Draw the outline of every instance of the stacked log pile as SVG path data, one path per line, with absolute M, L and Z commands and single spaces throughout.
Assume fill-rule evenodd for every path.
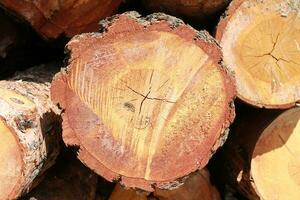
M 300 0 L 239 0 L 225 1 L 163 0 L 159 1 L 85 0 L 52 1 L 48 0 L 0 0 L 0 200 L 70 200 L 233 200 L 237 199 L 300 200 L 300 164 L 298 143 L 300 139 L 300 111 L 298 107 L 300 98 Z M 218 24 L 211 19 L 220 18 Z M 207 30 L 197 30 L 200 26 Z M 187 25 L 184 20 L 192 23 Z M 65 55 L 60 54 L 65 49 Z

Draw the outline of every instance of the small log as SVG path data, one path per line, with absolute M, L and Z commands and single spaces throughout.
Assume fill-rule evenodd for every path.
M 152 199 L 167 200 L 200 200 L 198 199 L 205 200 L 220 200 L 220 196 L 216 188 L 210 183 L 210 179 L 208 170 L 203 169 L 199 171 L 190 175 L 184 182 L 184 184 L 173 190 L 165 190 L 159 189 L 155 190 L 153 194 L 147 197 L 147 194 L 142 192 L 131 189 L 126 189 L 121 186 L 117 184 L 109 200 L 120 200 L 118 199 L 127 200 L 145 200 L 150 199 L 150 196 L 152 196 Z
M 56 38 L 62 34 L 64 34 L 68 37 L 81 33 L 95 31 L 97 30 L 99 20 L 112 14 L 117 8 L 121 2 L 121 0 L 70 0 L 66 1 L 56 0 L 37 0 L 33 1 L 21 0 L 0 0 L 0 5 L 14 13 L 29 22 L 34 29 L 41 35 L 47 38 Z
M 265 0 L 261 1 L 245 0 L 233 0 L 224 18 L 220 22 L 217 28 L 216 38 L 222 47 L 224 55 L 224 62 L 226 66 L 236 74 L 238 97 L 245 102 L 258 107 L 275 108 L 286 108 L 294 106 L 300 99 L 300 81 L 299 77 L 300 71 L 299 65 L 300 61 L 300 53 L 299 49 L 300 39 L 299 29 L 300 25 L 300 18 L 297 16 L 300 9 L 300 2 L 293 0 Z
M 114 189 L 114 190 L 109 198 L 109 200 L 121 200 L 119 199 L 126 200 L 147 200 L 147 198 L 146 194 L 138 192 L 133 189 L 127 189 L 123 188 L 120 184 L 117 184 Z
M 39 176 L 54 163 L 59 151 L 60 135 L 60 124 L 59 111 L 52 103 L 49 96 L 50 84 L 50 77 L 54 74 L 44 70 L 35 68 L 17 76 L 13 79 L 8 81 L 0 81 L 0 133 L 1 137 L 0 144 L 0 199 L 15 199 L 20 196 L 26 194 L 39 180 Z M 35 77 L 32 71 L 36 71 L 39 76 Z
M 60 158 L 56 164 L 47 172 L 42 182 L 25 197 L 21 200 L 86 200 L 94 200 L 96 197 L 97 179 L 98 179 L 97 175 L 87 168 L 78 160 L 72 155 L 66 154 Z
M 56 76 L 51 89 L 53 101 L 59 104 L 65 111 L 63 117 L 63 138 L 66 144 L 79 146 L 79 159 L 96 172 L 110 181 L 117 180 L 126 186 L 152 191 L 154 186 L 160 188 L 171 188 L 179 183 L 178 179 L 204 167 L 214 152 L 226 139 L 226 130 L 234 118 L 234 108 L 233 101 L 235 94 L 235 87 L 230 75 L 221 65 L 221 52 L 216 42 L 204 31 L 198 32 L 174 17 L 161 14 L 154 14 L 145 18 L 140 18 L 136 12 L 129 12 L 102 22 L 104 33 L 95 33 L 83 34 L 75 37 L 66 45 L 70 55 L 69 66 Z
M 154 192 L 154 196 L 158 198 L 160 200 L 210 200 L 221 200 L 218 190 L 211 184 L 210 180 L 210 176 L 208 170 L 204 169 L 201 170 L 191 175 L 187 179 L 183 185 L 176 189 L 172 190 L 164 190 L 158 189 Z
M 215 14 L 223 9 L 227 6 L 230 1 L 228 0 L 173 0 L 142 0 L 143 7 L 152 12 L 164 12 L 177 16 L 187 17 L 197 21 L 202 20 Z
M 247 116 L 238 119 L 238 121 L 230 134 L 230 137 L 224 148 L 218 157 L 218 163 L 214 163 L 222 169 L 219 175 L 223 176 L 223 180 L 227 181 L 233 188 L 237 188 L 240 192 L 250 199 L 299 199 L 300 195 L 299 184 L 300 186 L 299 171 L 300 162 L 298 157 L 299 149 L 297 144 L 300 140 L 298 127 L 300 122 L 300 108 L 295 108 L 284 112 L 271 110 L 267 111 L 256 110 L 251 112 L 247 111 Z

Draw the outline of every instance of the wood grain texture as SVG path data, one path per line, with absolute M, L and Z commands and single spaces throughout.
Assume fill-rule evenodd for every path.
M 295 0 L 257 0 L 253 1 L 245 0 L 234 0 L 229 7 L 226 15 L 220 22 L 217 29 L 216 37 L 223 49 L 224 57 L 224 62 L 236 75 L 238 97 L 249 104 L 260 107 L 273 108 L 286 108 L 294 106 L 296 102 L 300 99 L 299 58 L 300 53 L 298 44 L 300 37 L 299 31 L 300 27 L 300 19 L 298 16 L 300 5 L 299 1 Z
M 39 82 L 30 81 L 26 80 L 26 73 L 30 73 L 30 69 L 28 72 L 24 72 L 25 76 L 19 75 L 14 79 L 7 81 L 0 81 L 0 133 L 1 137 L 0 156 L 0 199 L 15 199 L 22 195 L 26 194 L 35 184 L 39 182 L 39 176 L 54 163 L 60 149 L 59 146 L 61 135 L 60 130 L 59 110 L 52 103 L 49 96 L 50 85 L 49 81 Z M 40 81 L 42 76 L 43 72 L 35 69 L 41 73 Z M 46 72 L 44 70 L 45 74 L 51 75 Z
M 31 0 L 30 1 L 24 0 L 0 0 L 0 5 L 9 10 L 10 10 L 30 23 L 32 26 L 38 33 L 47 38 L 57 38 L 59 35 L 64 34 L 69 37 L 79 33 L 95 31 L 97 30 L 99 20 L 112 14 L 117 8 L 122 0 L 67 0 L 63 1 L 59 0 L 39 0 L 35 1 Z
M 216 175 L 222 184 L 228 183 L 249 199 L 299 199 L 299 160 L 297 155 L 298 149 L 297 144 L 299 141 L 299 130 L 298 128 L 300 112 L 299 108 L 294 108 L 286 111 L 276 110 L 272 110 L 250 109 L 249 107 L 242 112 L 237 112 L 237 119 L 231 129 L 230 137 L 222 150 L 216 156 L 212 163 L 214 166 L 213 170 L 217 173 Z
M 76 145 L 80 147 L 79 154 L 79 159 L 92 169 L 109 180 L 118 180 L 128 187 L 136 187 L 146 190 L 153 190 L 152 187 L 169 188 L 177 184 L 177 179 L 185 176 L 194 171 L 205 166 L 212 154 L 226 140 L 226 130 L 234 117 L 234 107 L 232 101 L 235 95 L 235 87 L 229 73 L 219 64 L 221 60 L 221 51 L 213 39 L 205 32 L 197 32 L 177 19 L 166 15 L 154 14 L 143 19 L 136 13 L 132 12 L 116 16 L 109 21 L 102 21 L 104 33 L 83 34 L 73 38 L 66 46 L 71 55 L 67 69 L 58 74 L 52 84 L 52 99 L 66 110 L 63 116 L 63 139 L 69 145 Z

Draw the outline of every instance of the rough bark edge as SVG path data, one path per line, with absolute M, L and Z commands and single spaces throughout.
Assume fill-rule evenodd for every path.
M 59 141 L 60 136 L 58 132 L 60 128 L 59 124 L 60 120 L 59 116 L 60 112 L 55 105 L 51 103 L 49 96 L 49 91 L 50 85 L 49 80 L 42 83 L 27 81 L 23 81 L 27 76 L 31 74 L 31 69 L 23 73 L 25 74 L 20 74 L 8 81 L 0 81 L 0 87 L 7 89 L 27 98 L 35 104 L 35 110 L 15 110 L 10 105 L 10 110 L 12 110 L 14 114 L 7 113 L 3 113 L 1 117 L 15 136 L 17 142 L 21 149 L 23 165 L 22 168 L 22 175 L 8 198 L 14 199 L 27 193 L 40 182 L 39 175 L 43 174 L 46 170 L 54 164 L 55 160 L 59 153 Z M 39 82 L 43 80 L 43 77 L 39 77 Z M 50 77 L 54 73 L 48 73 Z M 41 72 L 46 69 L 44 67 Z M 49 148 L 49 143 L 52 146 Z
M 100 33 L 85 33 L 74 37 L 66 46 L 66 52 L 69 53 L 69 64 L 75 56 L 71 54 L 70 45 L 77 45 L 82 38 L 91 37 L 94 39 L 99 39 L 104 37 L 109 34 L 117 34 L 109 30 L 118 22 L 118 20 L 123 18 L 132 20 L 137 27 L 129 27 L 132 29 L 122 30 L 116 33 L 139 30 L 150 30 L 157 25 L 163 25 L 162 31 L 171 32 L 185 39 L 189 42 L 194 42 L 194 44 L 198 46 L 207 54 L 208 54 L 216 66 L 220 68 L 220 70 L 227 79 L 227 99 L 229 103 L 226 114 L 222 129 L 220 132 L 220 137 L 216 141 L 211 150 L 210 157 L 202 159 L 198 167 L 195 171 L 205 166 L 210 158 L 218 147 L 222 146 L 226 139 L 228 134 L 228 126 L 232 123 L 235 116 L 234 107 L 234 100 L 236 93 L 234 80 L 231 73 L 223 66 L 221 49 L 217 42 L 205 31 L 196 31 L 190 25 L 185 25 L 183 21 L 174 17 L 161 13 L 155 13 L 145 17 L 141 17 L 140 14 L 134 11 L 130 11 L 123 14 L 113 16 L 105 19 L 100 22 Z M 80 143 L 73 131 L 69 126 L 66 118 L 63 119 L 63 139 L 67 145 L 75 146 L 79 146 L 78 158 L 86 165 L 94 171 L 110 181 L 116 181 L 128 187 L 135 188 L 138 184 L 143 190 L 152 191 L 157 187 L 163 189 L 175 189 L 182 185 L 188 174 L 181 178 L 171 181 L 160 182 L 148 181 L 142 178 L 135 178 L 123 176 L 115 172 L 113 172 L 97 161 L 85 148 L 80 146 Z M 61 74 L 57 74 L 55 77 L 51 87 L 53 100 L 56 103 L 60 102 L 60 106 L 65 107 L 65 102 L 63 101 L 59 102 L 56 98 L 58 96 L 63 96 L 64 88 L 60 88 L 66 86 L 66 78 L 65 76 L 69 71 L 68 67 L 61 70 Z M 184 29 L 185 35 L 178 33 L 179 29 Z
M 232 0 L 232 1 L 229 5 L 225 13 L 222 15 L 216 28 L 216 32 L 214 35 L 217 41 L 217 42 L 221 42 L 221 40 L 228 24 L 235 13 L 241 6 L 244 2 L 248 1 L 250 0 Z M 237 92 L 237 97 L 241 100 L 247 104 L 258 108 L 277 109 L 284 109 L 291 108 L 295 106 L 300 103 L 300 99 L 294 102 L 278 105 L 274 105 L 259 103 L 245 98 L 239 94 Z M 295 0 L 288 0 L 288 1 L 285 8 L 278 7 L 277 11 L 283 16 L 287 16 L 290 12 L 296 12 L 299 16 L 300 10 L 300 2 L 294 4 Z M 231 70 L 225 66 L 232 74 L 236 74 Z

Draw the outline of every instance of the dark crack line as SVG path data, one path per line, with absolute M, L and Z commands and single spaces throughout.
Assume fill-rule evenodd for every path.
M 280 134 L 278 134 L 278 136 L 280 139 L 282 143 L 286 148 L 291 155 L 296 156 L 294 154 L 289 148 L 286 144 L 286 143 Z
M 154 72 L 154 70 L 152 70 L 149 82 L 150 86 L 151 85 Z
M 156 92 L 160 90 L 169 80 L 168 78 L 156 91 Z
M 146 96 L 145 96 L 141 102 L 139 111 L 139 115 L 140 115 L 144 101 L 148 98 L 148 94 L 149 95 L 151 91 L 149 89 L 149 91 Z
M 143 99 L 156 100 L 163 101 L 169 103 L 175 103 L 177 102 L 170 101 L 166 99 L 160 98 L 151 97 L 147 96 L 149 95 L 151 91 L 151 86 L 150 89 L 147 95 L 146 96 L 139 92 L 133 89 L 127 85 L 124 85 L 133 92 L 143 97 L 145 98 Z

